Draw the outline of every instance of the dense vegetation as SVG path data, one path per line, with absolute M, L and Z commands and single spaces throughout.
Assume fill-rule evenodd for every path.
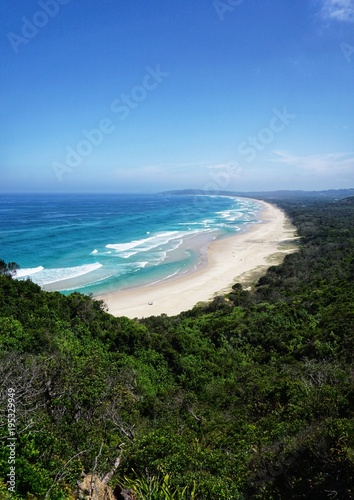
M 0 436 L 5 444 L 0 450 L 0 498 L 6 498 L 9 450 L 6 446 L 8 434 L 8 388 L 15 388 L 16 414 L 16 492 L 11 499 L 71 499 L 81 472 L 93 472 L 102 476 L 111 470 L 118 456 L 121 462 L 110 483 L 143 491 L 142 498 L 251 499 L 352 499 L 354 495 L 354 208 L 353 198 L 337 202 L 282 200 L 277 203 L 286 211 L 302 237 L 298 252 L 287 256 L 282 265 L 271 267 L 250 292 L 236 284 L 230 296 L 174 317 L 160 316 L 138 321 L 113 317 L 105 311 L 104 304 L 76 293 L 66 297 L 58 293 L 44 292 L 30 281 L 15 281 L 3 262 L 0 274 L 0 349 L 1 421 Z

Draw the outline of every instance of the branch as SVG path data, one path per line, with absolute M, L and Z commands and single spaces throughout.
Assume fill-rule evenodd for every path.
M 98 453 L 95 457 L 94 467 L 91 476 L 91 490 L 90 495 L 92 496 L 95 481 L 93 480 L 98 463 L 98 460 L 101 455 L 103 446 L 103 440 L 101 443 L 100 449 Z
M 52 484 L 48 490 L 47 491 L 45 496 L 45 500 L 48 498 L 49 498 L 49 494 L 52 489 L 57 482 L 58 482 L 64 477 L 65 473 L 65 469 L 70 462 L 80 455 L 84 454 L 85 453 L 90 450 L 84 450 L 76 454 L 67 461 L 64 465 L 62 470 L 64 471 L 59 475 L 59 471 L 56 475 Z
M 102 480 L 103 485 L 107 485 L 108 483 L 112 478 L 116 470 L 119 466 L 121 461 L 121 459 L 123 452 L 123 447 L 122 449 L 123 444 L 123 442 L 120 446 L 120 451 L 121 449 L 119 456 L 117 457 L 111 470 L 106 474 Z

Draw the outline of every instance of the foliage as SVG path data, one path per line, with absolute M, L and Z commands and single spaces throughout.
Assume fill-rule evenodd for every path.
M 0 259 L 0 275 L 11 277 L 15 276 L 17 271 L 19 268 L 18 264 L 14 262 L 10 262 L 6 264 L 6 262 L 4 260 Z
M 176 500 L 177 498 L 180 500 L 193 500 L 197 499 L 196 492 L 196 486 L 195 482 L 191 488 L 187 486 L 182 489 L 173 489 L 170 484 L 170 478 L 169 474 L 165 474 L 163 477 L 157 476 L 137 478 L 135 479 L 124 478 L 123 486 L 130 489 L 135 494 L 136 500 Z

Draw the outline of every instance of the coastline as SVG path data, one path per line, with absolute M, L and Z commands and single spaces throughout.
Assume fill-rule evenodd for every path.
M 257 280 L 270 266 L 281 263 L 286 254 L 294 251 L 295 247 L 287 244 L 296 239 L 296 229 L 290 223 L 283 211 L 277 207 L 261 200 L 257 200 L 264 207 L 261 213 L 262 222 L 253 225 L 245 231 L 229 237 L 213 241 L 208 247 L 206 262 L 200 265 L 197 269 L 161 282 L 144 286 L 97 295 L 94 299 L 103 300 L 107 304 L 109 313 L 115 316 L 125 316 L 129 318 L 141 318 L 156 315 L 166 314 L 170 316 L 176 315 L 183 311 L 193 308 L 197 303 L 211 301 L 216 295 L 227 293 L 235 282 L 239 282 L 245 285 Z

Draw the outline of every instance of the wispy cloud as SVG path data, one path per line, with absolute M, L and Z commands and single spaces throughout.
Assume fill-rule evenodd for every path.
M 321 13 L 324 20 L 333 20 L 341 22 L 345 22 L 354 23 L 354 0 L 324 0 Z
M 192 170 L 195 172 L 207 172 L 211 170 L 224 170 L 232 172 L 238 172 L 241 168 L 238 162 L 221 162 L 199 161 L 194 162 L 184 163 L 172 163 L 166 162 L 160 165 L 154 165 L 154 168 L 158 168 L 162 170 L 174 171 L 183 172 L 184 170 L 188 171 Z M 152 168 L 151 164 L 139 167 L 141 169 Z
M 299 156 L 283 151 L 274 151 L 275 156 L 271 161 L 294 167 L 313 174 L 334 175 L 350 173 L 351 175 L 354 171 L 354 152 L 346 152 L 323 154 Z

